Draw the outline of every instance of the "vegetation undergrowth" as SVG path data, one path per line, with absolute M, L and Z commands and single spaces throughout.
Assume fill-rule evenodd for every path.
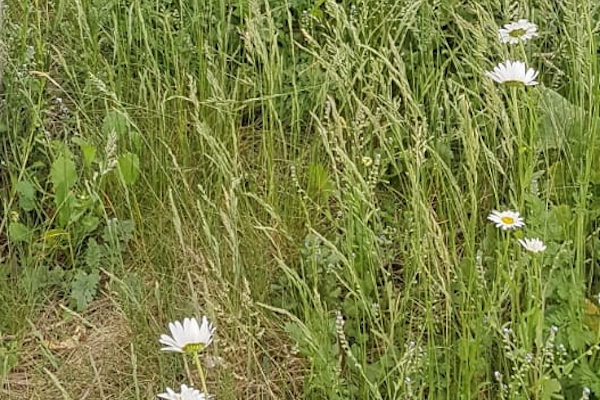
M 3 0 L 0 22 L 0 399 L 142 399 L 200 378 L 187 359 L 160 354 L 158 339 L 169 321 L 207 315 L 217 328 L 214 343 L 198 356 L 207 375 L 206 390 L 220 399 L 600 399 L 600 69 L 600 3 L 593 0 L 480 1 L 476 0 Z M 537 24 L 537 32 L 512 43 L 498 29 L 522 18 Z M 506 60 L 520 61 L 539 75 L 506 78 L 495 68 L 518 68 Z M 528 35 L 526 24 L 514 35 Z

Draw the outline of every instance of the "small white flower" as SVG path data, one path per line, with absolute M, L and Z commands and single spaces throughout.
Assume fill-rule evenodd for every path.
M 590 395 L 591 395 L 591 391 L 588 387 L 584 387 L 582 393 L 582 398 L 585 399 L 589 399 Z
M 519 239 L 518 241 L 524 249 L 533 253 L 538 253 L 542 252 L 546 250 L 546 246 L 543 241 L 537 238 L 526 238 L 524 239 Z
M 535 80 L 539 72 L 531 68 L 527 68 L 523 62 L 507 60 L 503 63 L 501 63 L 494 67 L 493 71 L 487 71 L 485 75 L 498 83 L 510 86 L 534 86 L 539 83 Z
M 168 400 L 206 400 L 207 396 L 203 393 L 198 390 L 194 389 L 193 387 L 189 387 L 184 384 L 182 384 L 180 389 L 180 393 L 177 393 L 170 388 L 167 388 L 165 393 L 158 394 L 157 397 Z
M 501 228 L 502 230 L 515 229 L 521 227 L 525 225 L 524 220 L 517 211 L 511 211 L 509 210 L 500 212 L 500 211 L 493 210 L 489 216 L 488 215 L 488 220 L 492 221 L 496 226 L 497 228 Z
M 195 318 L 185 318 L 183 324 L 179 321 L 169 323 L 170 336 L 164 334 L 160 337 L 159 342 L 167 346 L 160 350 L 167 351 L 185 353 L 195 353 L 201 351 L 209 345 L 212 341 L 215 328 L 208 320 L 204 315 L 200 326 Z
M 519 43 L 519 41 L 528 41 L 534 37 L 538 36 L 537 31 L 537 25 L 530 22 L 526 19 L 520 19 L 519 21 L 503 25 L 505 26 L 499 29 L 499 39 L 502 43 L 515 44 Z
M 495 371 L 494 374 L 494 378 L 495 376 L 496 381 L 501 382 L 502 380 L 502 375 L 499 371 Z

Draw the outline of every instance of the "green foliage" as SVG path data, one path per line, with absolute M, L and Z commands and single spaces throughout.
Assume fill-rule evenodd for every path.
M 79 145 L 83 158 L 85 168 L 90 168 L 96 159 L 97 151 L 96 147 L 93 145 L 80 138 L 74 138 L 73 141 L 75 144 Z
M 542 380 L 541 385 L 540 395 L 540 399 L 545 400 L 550 400 L 560 398 L 561 386 L 560 382 L 555 379 L 547 379 Z
M 52 163 L 50 175 L 50 180 L 54 188 L 54 201 L 58 211 L 57 217 L 59 224 L 63 227 L 69 223 L 74 210 L 75 198 L 70 190 L 77 180 L 76 169 L 74 162 L 69 155 L 61 155 Z
M 102 126 L 102 132 L 107 138 L 114 131 L 119 137 L 123 137 L 128 131 L 128 123 L 125 117 L 120 113 L 116 111 L 109 111 L 104 118 Z
M 20 208 L 24 211 L 31 211 L 35 209 L 36 205 L 35 196 L 36 196 L 36 192 L 35 188 L 31 182 L 27 181 L 20 181 L 16 186 L 16 190 L 19 196 L 19 204 Z
M 8 226 L 8 237 L 12 242 L 30 246 L 21 248 L 23 267 L 22 277 L 29 294 L 39 295 L 38 289 L 45 291 L 51 290 L 66 294 L 71 306 L 78 311 L 83 311 L 98 294 L 102 268 L 112 270 L 123 262 L 122 255 L 126 250 L 128 241 L 133 236 L 134 224 L 130 221 L 120 221 L 115 218 L 108 219 L 99 194 L 114 168 L 109 159 L 101 160 L 97 157 L 96 146 L 80 138 L 76 138 L 73 142 L 79 146 L 81 158 L 63 143 L 53 143 L 58 155 L 52 161 L 46 177 L 34 163 L 29 173 L 36 178 L 17 182 L 15 190 L 21 215 L 15 210 L 13 218 L 21 217 L 19 221 L 10 222 Z M 118 174 L 124 185 L 131 185 L 138 179 L 140 172 L 139 159 L 135 154 L 128 152 L 122 155 L 117 164 Z M 105 129 L 124 131 L 126 124 L 116 113 L 109 113 Z M 44 260 L 44 266 L 36 265 L 26 256 L 27 252 Z M 40 182 L 42 187 L 51 184 L 52 192 L 37 191 L 34 181 Z M 85 168 L 81 173 L 77 172 L 80 161 Z M 116 154 L 106 154 L 108 159 Z M 102 239 L 100 245 L 96 239 Z
M 331 194 L 333 188 L 332 183 L 330 180 L 329 173 L 323 165 L 314 163 L 314 164 L 309 165 L 307 173 L 308 176 L 307 191 L 310 197 L 320 204 L 327 203 Z
M 75 275 L 71 284 L 70 298 L 73 306 L 76 310 L 80 311 L 84 310 L 95 297 L 96 295 L 100 278 L 98 271 L 89 274 L 84 271 L 79 270 Z
M 122 179 L 127 186 L 133 185 L 137 180 L 139 176 L 139 172 L 140 166 L 139 159 L 136 154 L 131 153 L 127 153 L 120 156 L 118 162 L 118 168 Z
M 23 224 L 19 222 L 13 222 L 9 224 L 8 232 L 10 239 L 16 242 L 26 242 L 30 241 L 32 236 L 32 232 L 30 228 Z

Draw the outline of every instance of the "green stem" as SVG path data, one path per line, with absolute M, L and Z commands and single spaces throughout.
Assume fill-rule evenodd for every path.
M 203 391 L 206 396 L 208 396 L 208 392 L 204 373 L 200 360 L 199 353 L 195 351 L 194 356 L 194 360 L 201 380 L 202 388 Z
M 517 159 L 517 175 L 518 181 L 516 189 L 518 196 L 517 203 L 520 210 L 523 208 L 525 190 L 526 192 L 527 183 L 525 180 L 524 167 L 525 147 L 519 112 L 519 108 L 516 88 L 511 88 L 511 99 L 513 111 L 513 119 L 515 128 L 517 132 L 517 138 L 516 153 Z
M 190 371 L 188 363 L 185 357 L 183 357 L 184 367 L 188 379 L 191 386 L 194 386 L 194 382 L 193 377 Z

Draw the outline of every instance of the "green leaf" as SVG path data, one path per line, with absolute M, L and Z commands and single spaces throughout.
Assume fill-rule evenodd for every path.
M 541 399 L 546 400 L 559 399 L 563 397 L 559 395 L 561 389 L 561 385 L 559 381 L 555 379 L 552 379 L 545 377 L 540 381 L 541 387 Z
M 72 221 L 73 213 L 75 209 L 76 205 L 76 199 L 72 192 L 66 192 L 63 198 L 60 197 L 63 195 L 56 195 L 55 200 L 56 205 L 59 207 L 58 212 L 57 221 L 61 227 L 65 227 Z
M 100 266 L 100 262 L 103 255 L 103 249 L 97 242 L 94 238 L 90 238 L 87 243 L 88 246 L 85 253 L 85 260 L 86 266 L 90 269 L 88 270 L 94 271 L 98 270 Z
M 69 223 L 74 205 L 75 199 L 70 190 L 77 181 L 77 177 L 75 165 L 72 159 L 64 155 L 62 155 L 54 161 L 51 167 L 50 176 L 51 181 L 54 187 L 55 194 L 54 201 L 58 209 L 58 221 L 60 225 L 64 227 Z
M 142 137 L 138 130 L 132 129 L 129 132 L 129 141 L 131 145 L 131 147 L 136 153 L 140 153 L 142 148 Z
M 32 232 L 30 228 L 23 224 L 19 222 L 14 222 L 9 225 L 8 230 L 8 234 L 10 239 L 15 242 L 26 242 L 30 241 L 32 236 Z
M 554 90 L 547 88 L 540 88 L 540 134 L 539 144 L 542 150 L 551 149 L 562 149 L 566 145 L 568 132 L 574 124 L 578 108 Z
M 79 146 L 82 153 L 85 167 L 89 168 L 96 158 L 97 150 L 95 146 L 80 138 L 74 138 L 73 141 L 75 143 Z
M 597 367 L 593 363 L 593 359 L 588 360 L 584 358 L 577 366 L 574 374 L 574 378 L 583 386 L 590 388 L 594 395 L 599 396 L 600 394 L 600 372 Z M 590 366 L 590 361 L 592 363 Z
M 94 231 L 98 228 L 100 222 L 99 218 L 93 215 L 86 215 L 80 220 L 80 224 L 83 229 L 84 233 L 90 233 Z
M 108 137 L 113 130 L 120 138 L 128 132 L 128 122 L 126 118 L 122 114 L 114 110 L 107 113 L 103 121 L 102 130 L 103 134 Z
M 64 287 L 64 282 L 65 274 L 63 269 L 57 266 L 53 267 L 46 265 L 33 266 L 33 265 L 23 269 L 22 284 L 25 290 L 29 293 L 33 294 L 45 288 L 54 287 L 60 288 Z
M 127 153 L 119 157 L 118 164 L 118 168 L 121 176 L 126 185 L 130 185 L 134 184 L 137 180 L 139 176 L 139 160 L 138 156 L 132 153 Z
M 89 274 L 80 270 L 77 273 L 71 284 L 71 291 L 70 295 L 72 304 L 76 309 L 78 311 L 83 311 L 94 298 L 97 292 L 99 280 L 99 274 L 97 270 Z
M 107 224 L 103 232 L 102 238 L 106 245 L 111 246 L 125 246 L 132 236 L 133 232 L 135 228 L 135 223 L 130 220 L 121 220 L 111 219 Z
M 53 163 L 51 167 L 50 176 L 51 181 L 54 186 L 55 193 L 59 199 L 55 200 L 58 206 L 66 197 L 66 194 L 71 187 L 75 184 L 77 180 L 76 168 L 72 159 L 65 156 L 59 156 Z
M 25 211 L 32 211 L 35 207 L 35 188 L 31 182 L 27 181 L 20 181 L 16 186 L 16 191 L 19 195 L 19 206 Z

